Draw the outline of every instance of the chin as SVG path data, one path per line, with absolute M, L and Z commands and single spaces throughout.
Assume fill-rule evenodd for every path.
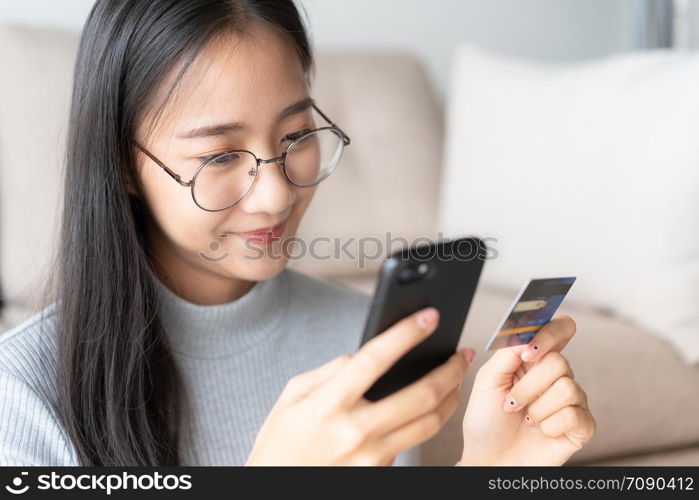
M 284 257 L 280 257 L 276 259 L 264 258 L 256 260 L 251 260 L 241 256 L 240 258 L 232 259 L 226 264 L 231 274 L 239 278 L 251 281 L 258 281 L 270 279 L 284 270 L 288 263 L 288 259 Z

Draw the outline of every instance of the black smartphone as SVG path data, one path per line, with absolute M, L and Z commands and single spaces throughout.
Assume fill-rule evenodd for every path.
M 412 383 L 448 359 L 456 350 L 487 254 L 487 248 L 483 241 L 473 236 L 439 241 L 425 245 L 412 247 L 396 251 L 382 264 L 377 285 L 363 334 L 362 345 L 381 333 L 399 320 L 425 307 L 434 306 L 440 313 L 438 328 L 432 334 L 397 361 L 364 395 L 368 400 L 376 401 Z

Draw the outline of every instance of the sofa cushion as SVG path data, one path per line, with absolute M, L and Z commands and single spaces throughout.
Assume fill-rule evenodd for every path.
M 313 92 L 323 111 L 349 134 L 352 142 L 346 149 L 341 163 L 329 178 L 320 185 L 299 229 L 299 237 L 308 242 L 315 238 L 320 258 L 291 259 L 290 267 L 320 276 L 375 272 L 390 248 L 399 248 L 401 237 L 410 242 L 426 236 L 434 238 L 442 147 L 442 116 L 424 70 L 413 56 L 400 53 L 321 53 L 317 55 L 318 70 Z M 335 250 L 336 242 L 347 245 L 350 256 Z M 320 238 L 329 237 L 333 242 L 325 244 Z
M 548 64 L 494 54 L 465 44 L 457 52 L 449 101 L 445 160 L 440 211 L 440 228 L 449 234 L 473 233 L 497 239 L 492 245 L 499 253 L 485 268 L 483 282 L 516 288 L 531 277 L 578 276 L 566 301 L 576 301 L 611 310 L 671 343 L 688 363 L 699 363 L 699 142 L 695 133 L 699 125 L 699 54 L 688 52 L 649 52 L 627 53 L 592 61 Z
M 646 454 L 622 457 L 589 463 L 584 465 L 611 466 L 699 466 L 699 446 L 693 446 L 693 447 L 669 450 Z
M 60 209 L 62 185 L 63 155 L 71 87 L 72 71 L 78 40 L 74 32 L 67 31 L 4 27 L 0 31 L 0 65 L 5 69 L 0 80 L 0 276 L 4 297 L 10 306 L 20 304 L 37 310 L 42 302 L 41 292 L 50 274 L 49 262 L 55 251 L 55 240 L 60 223 Z

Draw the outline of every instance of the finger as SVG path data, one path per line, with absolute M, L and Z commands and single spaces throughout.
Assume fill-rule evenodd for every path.
M 316 368 L 306 372 L 301 373 L 289 379 L 282 393 L 278 399 L 278 403 L 285 405 L 291 404 L 307 395 L 332 377 L 343 367 L 348 363 L 351 357 L 349 354 L 343 354 Z
M 542 421 L 566 406 L 579 406 L 587 410 L 587 396 L 580 386 L 572 378 L 564 376 L 558 379 L 537 399 L 528 405 L 527 412 L 527 423 L 533 425 L 537 425 Z
M 384 435 L 403 426 L 409 422 L 420 416 L 433 411 L 442 404 L 443 400 L 456 389 L 468 370 L 470 362 L 467 357 L 472 360 L 475 353 L 473 349 L 463 349 L 453 355 L 444 363 L 435 368 L 415 382 L 376 402 L 358 408 L 355 415 L 361 425 L 374 435 Z
M 399 359 L 413 347 L 427 338 L 436 328 L 439 317 L 437 309 L 433 307 L 428 307 L 401 319 L 393 325 L 363 345 L 352 357 L 340 372 L 314 395 L 332 405 L 342 405 L 353 404 L 362 397 L 378 378 L 382 375 Z
M 522 377 L 524 373 L 521 352 L 524 347 L 524 345 L 516 346 L 506 347 L 496 350 L 489 360 L 483 364 L 476 374 L 472 391 L 477 392 L 498 389 L 510 390 L 514 376 Z
M 513 377 L 513 385 L 517 383 L 524 375 L 527 371 L 525 364 L 523 364 L 514 372 Z
M 417 446 L 437 434 L 444 424 L 454 412 L 458 406 L 460 395 L 459 391 L 455 389 L 447 395 L 439 406 L 433 411 L 425 414 L 411 421 L 402 427 L 392 432 L 385 436 L 381 443 L 385 449 L 387 454 L 394 455 L 414 446 Z
M 571 375 L 568 362 L 564 356 L 556 351 L 551 351 L 544 356 L 539 362 L 529 369 L 519 381 L 511 389 L 505 398 L 504 405 L 504 410 L 513 412 L 519 410 L 536 399 L 547 390 L 555 381 L 561 377 Z
M 589 441 L 594 434 L 596 429 L 596 423 L 592 415 L 589 410 L 576 406 L 567 406 L 545 419 L 540 423 L 539 428 L 544 435 L 551 437 L 557 437 L 565 435 L 576 449 L 580 449 Z
M 523 361 L 530 363 L 541 358 L 547 353 L 553 350 L 561 351 L 574 335 L 576 331 L 576 323 L 571 317 L 566 315 L 555 317 L 540 329 L 532 338 L 521 353 Z

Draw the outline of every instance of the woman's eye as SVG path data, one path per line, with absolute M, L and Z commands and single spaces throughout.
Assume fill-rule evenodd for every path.
M 306 128 L 299 131 L 285 135 L 283 140 L 293 142 L 313 129 Z M 223 165 L 227 164 L 231 160 L 235 160 L 238 156 L 233 157 L 230 155 L 226 155 L 214 160 L 213 164 Z M 208 156 L 200 157 L 195 158 L 203 163 L 209 162 L 213 159 L 220 155 L 220 153 L 216 153 Z
M 211 162 L 211 165 L 226 165 L 240 157 L 238 153 L 231 153 L 230 154 L 226 154 L 222 156 L 218 156 L 221 154 L 217 154 L 196 158 L 206 163 Z
M 294 133 L 288 134 L 285 137 L 286 140 L 292 141 L 292 142 L 308 132 L 312 129 L 304 129 Z
M 226 155 L 222 157 L 220 157 L 215 159 L 212 163 L 217 164 L 225 164 L 229 162 L 229 161 L 233 159 L 233 155 Z

